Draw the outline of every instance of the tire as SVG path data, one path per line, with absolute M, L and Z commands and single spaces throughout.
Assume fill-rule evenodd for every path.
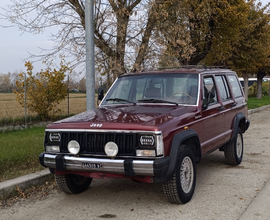
M 78 175 L 69 174 L 67 175 L 55 175 L 55 179 L 58 186 L 60 190 L 68 194 L 78 194 L 83 192 L 87 190 L 89 187 L 92 181 L 92 178 L 89 178 Z
M 176 165 L 175 169 L 171 178 L 167 181 L 163 183 L 163 192 L 168 201 L 175 204 L 184 204 L 190 201 L 193 195 L 195 189 L 196 181 L 196 164 L 194 155 L 192 151 L 188 146 L 184 145 L 182 145 L 178 156 L 178 162 Z
M 226 163 L 230 165 L 238 165 L 242 162 L 244 146 L 243 141 L 243 137 L 242 132 L 240 128 L 238 128 L 236 138 L 232 141 L 224 146 L 224 152 Z

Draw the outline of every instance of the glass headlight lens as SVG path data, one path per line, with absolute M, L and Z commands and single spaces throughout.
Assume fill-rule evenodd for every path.
M 80 146 L 78 142 L 74 140 L 73 140 L 69 142 L 67 147 L 69 152 L 72 154 L 74 154 L 74 155 L 78 154 L 80 150 Z
M 51 132 L 53 133 L 49 133 L 49 140 L 51 143 L 54 142 L 60 142 L 61 140 L 61 134 L 57 132 Z
M 108 142 L 105 146 L 104 149 L 107 156 L 111 157 L 115 157 L 117 155 L 118 151 L 118 147 L 116 143 L 112 142 Z
M 141 147 L 142 146 L 149 146 L 151 147 L 155 145 L 155 137 L 152 135 L 141 135 L 139 139 Z

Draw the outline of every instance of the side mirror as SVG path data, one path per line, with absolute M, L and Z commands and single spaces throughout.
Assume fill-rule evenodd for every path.
M 101 87 L 99 88 L 98 89 L 98 100 L 102 101 L 101 100 L 103 99 L 104 95 L 104 91 L 102 87 Z

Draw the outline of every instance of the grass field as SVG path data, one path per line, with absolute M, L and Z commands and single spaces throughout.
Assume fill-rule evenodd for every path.
M 254 97 L 249 97 L 247 104 L 248 102 L 248 109 L 253 109 L 261 107 L 266 105 L 270 105 L 270 97 L 268 96 L 263 96 L 262 99 L 258 99 Z
M 5 118 L 10 118 L 12 119 L 20 117 L 24 117 L 24 115 L 25 111 L 23 107 L 21 107 L 17 101 L 14 93 L 0 93 L 0 119 Z M 86 110 L 86 94 L 76 93 L 70 93 L 69 96 L 69 114 L 76 114 L 82 112 Z M 60 114 L 67 115 L 68 113 L 68 100 L 67 98 L 59 104 L 58 108 L 61 109 L 62 113 Z M 27 115 L 34 115 L 36 114 L 27 111 Z
M 45 127 L 40 127 L 38 128 L 34 128 L 17 131 L 13 131 L 2 133 L 1 132 L 0 139 L 0 182 L 17 177 L 30 173 L 42 170 L 43 168 L 39 163 L 39 154 L 44 151 L 43 148 L 44 133 Z

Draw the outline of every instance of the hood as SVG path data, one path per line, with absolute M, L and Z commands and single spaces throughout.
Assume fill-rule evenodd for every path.
M 81 128 L 85 128 L 85 125 L 89 130 L 89 125 L 91 129 L 92 128 L 123 129 L 129 128 L 127 130 L 139 129 L 143 126 L 145 130 L 145 126 L 153 127 L 157 127 L 173 119 L 174 118 L 191 111 L 191 109 L 194 110 L 194 107 L 181 106 L 169 105 L 152 105 L 138 104 L 136 105 L 114 105 L 101 107 L 81 113 L 66 119 L 58 121 L 48 126 L 47 128 L 66 127 L 73 128 L 71 127 Z

